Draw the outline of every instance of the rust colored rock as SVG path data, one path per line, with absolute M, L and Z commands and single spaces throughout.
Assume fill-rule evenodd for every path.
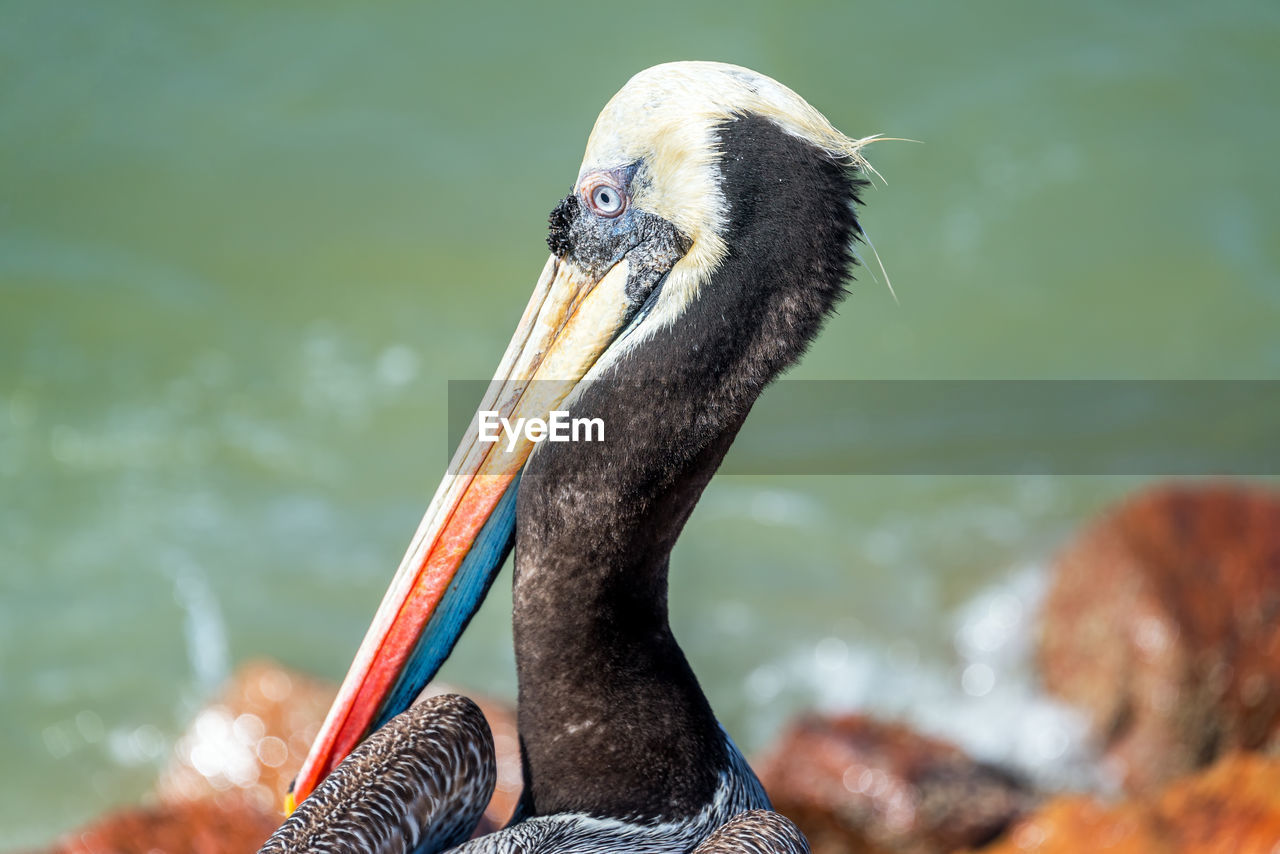
M 215 701 L 203 708 L 176 744 L 174 757 L 161 775 L 155 791 L 161 802 L 177 803 L 207 799 L 219 802 L 248 802 L 261 811 L 279 815 L 288 787 L 301 764 L 336 692 L 336 686 L 260 660 L 240 667 Z
M 1168 828 L 1181 852 L 1231 852 L 1235 854 L 1273 854 L 1280 846 L 1280 759 L 1247 754 L 1238 754 L 1226 758 L 1207 771 L 1193 778 L 1175 783 L 1166 790 L 1157 807 L 1160 820 Z
M 1034 795 L 1018 781 L 1000 770 L 974 761 L 953 745 L 917 734 L 906 727 L 855 715 L 835 718 L 808 716 L 792 724 L 769 754 L 755 765 L 777 811 L 792 819 L 806 835 L 815 854 L 933 854 L 987 843 L 1033 805 Z
M 230 803 L 233 799 L 225 797 L 222 802 L 198 801 L 122 810 L 107 815 L 86 828 L 66 835 L 56 843 L 50 854 L 235 854 L 239 852 L 254 853 L 277 827 L 278 816 L 261 811 L 245 801 Z
M 1280 494 L 1257 487 L 1222 483 L 1168 486 L 1145 491 L 1127 500 L 1084 531 L 1059 557 L 1043 613 L 1039 657 L 1046 687 L 1089 713 L 1109 762 L 1132 791 L 1147 791 L 1200 767 L 1232 749 L 1266 750 L 1280 745 Z
M 308 677 L 265 660 L 246 664 L 236 672 L 218 699 L 204 708 L 176 744 L 174 756 L 157 783 L 156 794 L 161 803 L 179 804 L 196 801 L 210 801 L 231 811 L 247 806 L 273 816 L 278 825 L 285 794 L 299 769 L 338 688 L 331 683 Z M 491 831 L 504 825 L 514 810 L 522 786 L 515 716 L 510 707 L 493 699 L 475 698 L 493 730 L 498 768 L 498 784 L 478 833 Z M 456 690 L 437 685 L 431 693 Z
M 1252 754 L 1237 754 L 1227 757 L 1207 771 L 1171 785 L 1154 801 L 1134 800 L 1108 807 L 1088 797 L 1076 796 L 1055 799 L 1017 825 L 995 845 L 983 850 L 983 854 L 1075 854 L 1102 850 L 1114 854 L 1273 854 L 1280 845 L 1280 761 Z

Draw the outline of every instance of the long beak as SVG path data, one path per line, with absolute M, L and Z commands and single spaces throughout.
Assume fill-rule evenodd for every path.
M 286 811 L 291 812 L 369 733 L 408 707 L 444 661 L 489 588 L 513 543 L 516 488 L 533 445 L 524 435 L 510 448 L 507 441 L 481 441 L 478 421 L 481 411 L 507 418 L 545 418 L 560 405 L 622 329 L 629 307 L 624 293 L 629 265 L 624 258 L 596 282 L 567 262 L 551 256 L 476 415 L 463 438 L 360 647 L 287 800 Z

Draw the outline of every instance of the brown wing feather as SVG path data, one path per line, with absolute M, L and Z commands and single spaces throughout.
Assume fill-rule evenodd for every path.
M 457 695 L 439 695 L 420 702 L 385 725 L 353 752 L 267 841 L 258 854 L 403 854 L 416 851 L 436 852 L 458 845 L 470 835 L 494 790 L 496 771 L 491 731 L 481 712 L 471 700 Z
M 754 810 L 737 815 L 719 828 L 692 852 L 692 854 L 809 854 L 810 849 L 805 838 L 793 822 L 778 813 L 765 810 Z

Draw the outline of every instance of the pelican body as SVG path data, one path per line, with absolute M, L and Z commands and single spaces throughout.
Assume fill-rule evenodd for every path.
M 720 725 L 668 625 L 667 580 L 671 548 L 761 391 L 802 354 L 842 295 L 851 268 L 864 140 L 848 139 L 793 91 L 754 71 L 716 63 L 670 63 L 639 73 L 610 101 L 595 124 L 577 181 L 550 216 L 550 258 L 480 409 L 514 419 L 561 411 L 603 421 L 606 442 L 483 443 L 473 420 L 384 600 L 294 787 L 299 809 L 263 851 L 680 852 L 808 850 L 795 828 L 775 814 L 749 765 Z M 371 738 L 332 776 L 329 771 L 381 726 L 408 709 L 449 652 L 514 546 L 514 638 L 519 685 L 518 716 L 525 789 L 514 819 L 505 830 L 467 842 L 459 826 L 473 822 L 488 796 L 474 762 L 448 758 L 491 752 L 464 711 L 449 731 L 396 754 L 396 732 L 445 713 L 414 710 Z M 391 847 L 342 847 L 372 814 L 401 828 Z M 392 752 L 419 771 L 402 776 L 359 757 Z M 429 808 L 411 805 L 430 790 Z

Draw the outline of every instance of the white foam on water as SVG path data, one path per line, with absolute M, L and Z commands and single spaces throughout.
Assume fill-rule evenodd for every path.
M 184 636 L 197 704 L 211 695 L 230 676 L 230 654 L 225 621 L 216 597 L 201 567 L 184 555 L 176 554 L 169 564 L 168 572 L 173 584 L 174 599 L 182 610 L 184 619 Z
M 950 661 L 922 660 L 916 646 L 901 640 L 894 643 L 827 637 L 754 670 L 746 679 L 746 693 L 759 712 L 778 707 L 782 698 L 800 696 L 826 713 L 864 712 L 880 718 L 903 721 L 923 733 L 952 741 L 977 759 L 1012 769 L 1043 789 L 1114 789 L 1114 782 L 1104 777 L 1088 738 L 1087 722 L 1081 713 L 1043 693 L 1034 672 L 1033 648 L 1036 615 L 1044 595 L 1046 574 L 1042 566 L 1027 566 L 979 592 L 952 615 L 954 659 Z M 780 721 L 757 721 L 768 727 Z
M 145 765 L 160 765 L 168 754 L 169 742 L 165 735 L 153 724 L 144 724 L 139 726 L 125 726 L 112 729 L 107 735 L 106 745 L 108 754 L 119 766 L 130 767 Z
M 255 749 L 262 736 L 260 720 L 252 715 L 233 716 L 228 710 L 219 705 L 202 710 L 188 733 L 181 738 L 176 746 L 176 754 L 182 762 L 193 768 L 219 790 L 253 785 L 259 778 L 258 758 Z

